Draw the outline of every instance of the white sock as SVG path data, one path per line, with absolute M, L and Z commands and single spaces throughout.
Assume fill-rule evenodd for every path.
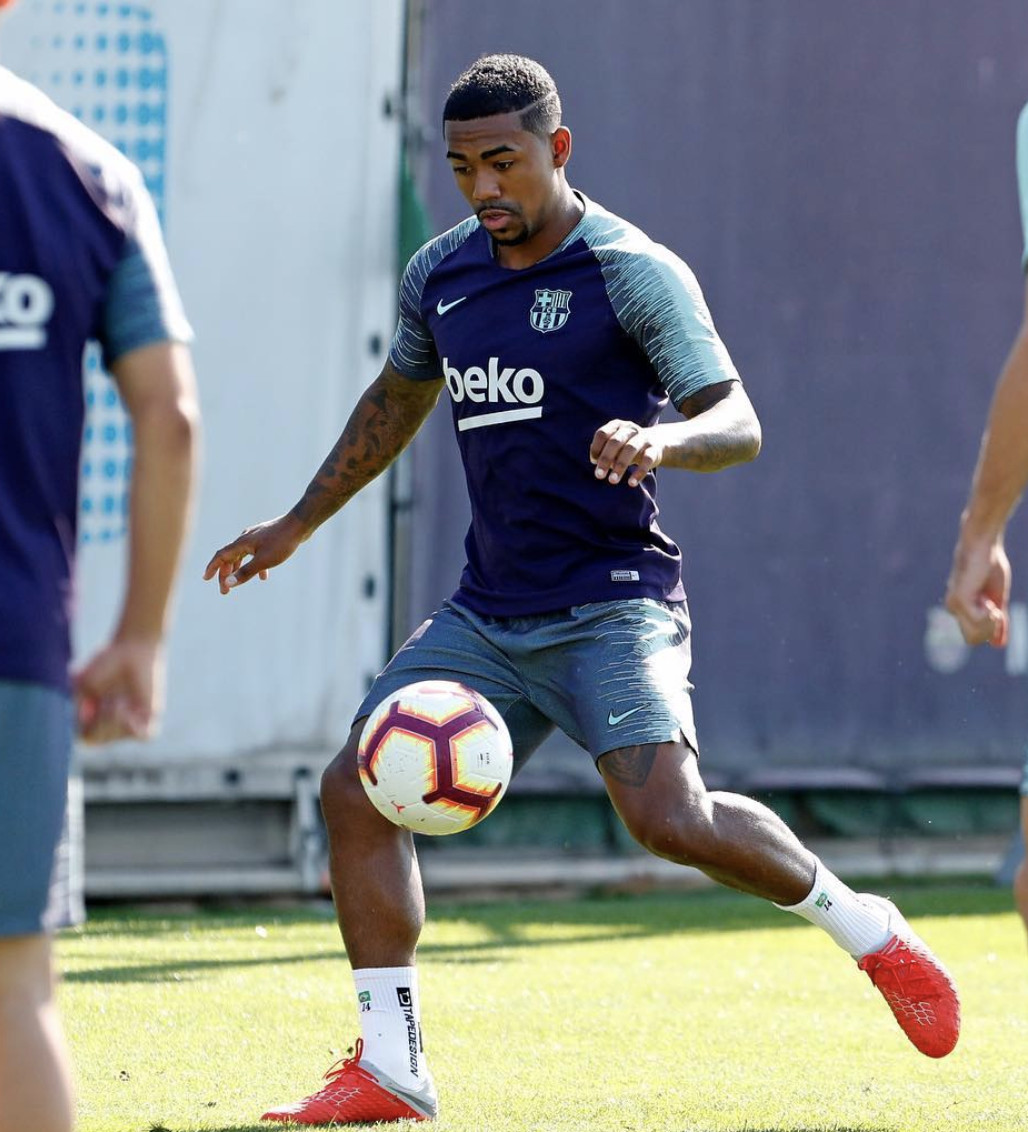
M 889 937 L 888 911 L 876 902 L 866 901 L 848 887 L 818 860 L 812 890 L 804 900 L 793 906 L 777 905 L 782 909 L 794 913 L 822 929 L 854 958 L 859 958 L 880 948 Z
M 357 994 L 359 1016 L 364 1044 L 363 1057 L 400 1084 L 418 1087 L 426 1080 L 427 1074 L 421 1036 L 420 1003 L 417 969 L 413 967 L 371 968 L 352 971 Z

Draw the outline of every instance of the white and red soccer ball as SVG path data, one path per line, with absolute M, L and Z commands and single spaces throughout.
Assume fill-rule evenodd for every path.
M 500 801 L 510 781 L 513 764 L 511 737 L 503 720 L 489 701 L 469 688 L 453 681 L 433 680 L 410 684 L 379 704 L 366 721 L 358 746 L 358 771 L 371 803 L 391 822 L 415 832 L 438 835 L 458 833 L 480 822 Z

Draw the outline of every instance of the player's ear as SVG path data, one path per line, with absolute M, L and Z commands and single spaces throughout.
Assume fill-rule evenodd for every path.
M 560 126 L 551 136 L 550 142 L 552 155 L 555 168 L 562 168 L 570 158 L 572 146 L 572 140 L 570 130 L 564 126 Z

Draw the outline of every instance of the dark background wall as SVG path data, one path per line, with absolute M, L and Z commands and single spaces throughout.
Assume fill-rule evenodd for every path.
M 1014 125 L 1028 94 L 1028 15 L 1023 0 L 872 0 L 828 7 L 818 0 L 520 0 L 516 5 L 424 0 L 417 71 L 426 142 L 412 164 L 434 225 L 440 231 L 465 215 L 442 154 L 438 119 L 449 81 L 481 52 L 508 50 L 534 55 L 555 75 L 575 142 L 570 181 L 680 254 L 693 267 L 764 424 L 765 448 L 756 464 L 706 477 L 668 471 L 659 476 L 663 526 L 682 544 L 693 619 L 697 718 L 707 767 L 854 765 L 890 770 L 904 766 L 1018 764 L 1028 728 L 1027 643 L 1019 630 L 1013 651 L 965 653 L 939 609 L 953 540 L 994 380 L 1017 328 L 1024 294 L 1014 163 Z M 414 624 L 457 584 L 467 512 L 445 406 L 416 444 L 410 618 Z M 1021 569 L 1013 598 L 1023 600 L 1028 554 L 1022 517 L 1009 542 Z

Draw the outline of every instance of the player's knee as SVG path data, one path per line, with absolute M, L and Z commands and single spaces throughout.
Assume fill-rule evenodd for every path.
M 325 821 L 332 825 L 336 819 L 345 821 L 348 815 L 367 801 L 358 773 L 355 746 L 349 741 L 323 772 L 320 784 L 320 798 Z
M 712 863 L 711 841 L 700 809 L 690 803 L 668 799 L 621 815 L 628 831 L 639 844 L 652 854 L 679 864 L 700 867 Z

